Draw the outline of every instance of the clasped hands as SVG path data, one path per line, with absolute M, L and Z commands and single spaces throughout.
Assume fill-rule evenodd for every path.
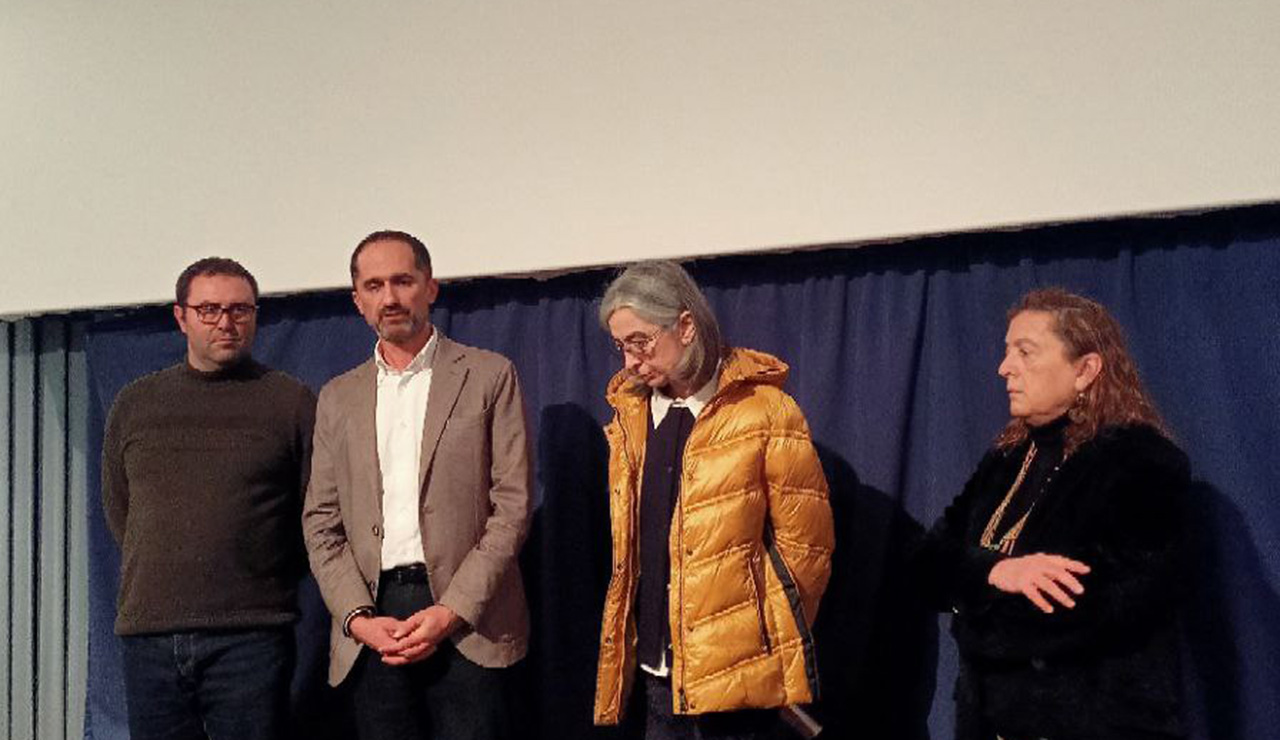
M 987 582 L 1001 591 L 1012 594 L 1022 594 L 1044 613 L 1050 614 L 1055 611 L 1055 603 L 1070 610 L 1077 604 L 1073 597 L 1084 594 L 1084 588 L 1078 577 L 1089 573 L 1091 569 L 1085 563 L 1059 555 L 1042 553 L 1002 559 L 989 571 Z
M 449 607 L 437 604 L 416 612 L 402 621 L 393 617 L 358 615 L 351 620 L 348 630 L 354 639 L 380 654 L 383 663 L 395 666 L 406 665 L 428 658 L 463 622 Z

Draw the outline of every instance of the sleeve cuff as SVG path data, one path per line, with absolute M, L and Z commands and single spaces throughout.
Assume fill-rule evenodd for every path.
M 350 624 L 353 619 L 358 616 L 367 616 L 371 617 L 375 615 L 375 611 L 372 606 L 364 605 L 356 608 L 347 613 L 342 623 L 342 634 L 346 637 L 351 637 L 350 629 Z

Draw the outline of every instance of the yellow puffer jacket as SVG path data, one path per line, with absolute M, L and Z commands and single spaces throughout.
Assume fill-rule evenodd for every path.
M 826 483 L 801 410 L 782 389 L 788 366 L 768 354 L 736 348 L 722 361 L 718 389 L 693 425 L 684 453 L 681 486 L 670 536 L 670 627 L 674 659 L 672 668 L 673 710 L 682 715 L 750 708 L 767 708 L 812 701 L 817 696 L 817 674 L 810 628 L 829 577 L 834 533 Z M 605 430 L 609 441 L 613 570 L 604 609 L 595 703 L 596 724 L 618 723 L 637 672 L 636 631 L 633 609 L 638 573 L 638 533 L 640 480 L 648 428 L 648 393 L 630 389 L 621 373 L 609 383 L 608 399 L 617 413 Z

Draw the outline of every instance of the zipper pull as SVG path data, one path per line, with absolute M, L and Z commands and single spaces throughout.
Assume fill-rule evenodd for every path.
M 685 692 L 682 687 L 678 692 L 680 706 L 681 712 L 686 712 L 688 708 Z

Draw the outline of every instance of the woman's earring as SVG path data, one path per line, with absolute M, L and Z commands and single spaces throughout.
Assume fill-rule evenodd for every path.
M 1077 395 L 1071 407 L 1068 411 L 1068 418 L 1073 423 L 1079 423 L 1083 421 L 1084 417 L 1085 397 L 1085 393 L 1081 390 Z

